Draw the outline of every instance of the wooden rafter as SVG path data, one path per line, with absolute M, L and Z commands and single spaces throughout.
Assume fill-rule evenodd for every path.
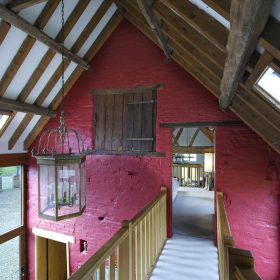
M 175 137 L 174 136 L 173 145 L 174 146 L 178 145 L 178 142 L 181 135 L 183 131 L 183 128 L 180 128 L 177 133 Z
M 8 23 L 2 20 L 1 19 L 0 26 L 0 45 L 1 45 L 10 29 L 11 25 Z
M 189 147 L 192 147 L 195 140 L 199 132 L 199 128 L 198 130 L 197 128 L 191 139 L 189 145 Z
M 25 20 L 4 6 L 4 5 L 0 4 L 0 17 L 7 22 L 16 27 L 20 29 L 31 36 L 32 37 L 46 45 L 50 48 L 56 52 L 61 54 L 63 49 L 62 45 L 60 44 L 49 36 L 36 27 Z M 88 69 L 89 67 L 88 63 L 76 55 L 66 48 L 64 48 L 64 55 L 70 60 L 76 63 L 80 66 L 85 69 Z
M 223 17 L 228 20 L 230 19 L 229 13 L 231 4 L 231 0 L 203 0 L 207 5 L 217 12 Z
M 212 153 L 214 153 L 214 147 L 212 146 L 197 146 L 193 147 L 185 146 L 177 146 L 173 147 L 173 153 L 178 153 L 195 154 Z
M 200 127 L 199 129 L 208 139 L 212 144 L 214 141 L 214 131 L 213 131 L 206 127 Z
M 179 17 L 189 24 L 206 38 L 210 41 L 218 48 L 222 51 L 226 51 L 226 46 L 228 34 L 228 30 L 220 23 L 212 17 L 202 10 L 188 1 L 174 0 L 160 0 L 164 5 L 172 11 Z
M 169 59 L 171 54 L 172 50 L 168 45 L 168 39 L 164 33 L 162 31 L 160 24 L 157 19 L 152 9 L 152 4 L 145 0 L 137 0 L 138 5 L 143 14 L 151 28 L 157 39 L 159 44 L 163 50 L 166 57 Z
M 246 1 L 232 0 L 231 4 L 230 17 L 231 27 L 227 45 L 228 55 L 226 61 L 223 77 L 220 88 L 221 90 L 221 95 L 219 101 L 220 107 L 225 110 L 231 103 L 245 70 L 246 65 L 251 55 L 255 49 L 259 36 L 263 30 L 270 13 L 273 1 L 274 0 L 258 0 Z
M 0 110 L 7 110 L 19 112 L 25 112 L 29 113 L 30 112 L 38 115 L 42 115 L 51 117 L 55 117 L 56 116 L 55 112 L 46 108 L 41 107 L 30 104 L 24 103 L 18 101 L 12 100 L 6 98 L 0 97 Z
M 23 42 L 17 53 L 10 64 L 3 76 L 0 83 L 0 96 L 3 96 L 5 92 L 14 78 L 25 59 L 31 49 L 34 45 L 36 41 L 33 37 L 29 36 L 27 36 Z M 54 1 L 49 1 L 42 11 L 37 19 L 34 24 L 37 28 L 42 29 L 43 29 L 54 12 L 60 2 L 60 0 L 52 0 Z M 20 100 L 23 102 L 26 100 Z
M 96 54 L 113 32 L 122 20 L 122 15 L 117 11 L 110 20 L 106 26 L 101 32 L 98 37 L 88 51 L 84 57 L 85 61 L 91 61 Z M 39 134 L 45 125 L 48 121 L 48 117 L 41 117 L 41 118 L 33 129 L 26 138 L 24 142 L 24 149 L 28 149 L 33 142 Z M 68 93 L 74 84 L 79 78 L 83 71 L 81 68 L 76 68 L 67 81 L 65 85 L 65 96 Z M 59 105 L 61 100 L 57 97 L 52 101 L 51 106 L 52 109 L 56 109 Z
M 74 45 L 71 49 L 74 52 L 78 52 L 83 45 L 85 41 L 96 26 L 109 7 L 112 3 L 112 1 L 105 1 L 99 8 L 93 16 L 92 18 L 78 38 Z M 45 100 L 50 92 L 61 76 L 62 70 L 62 62 L 58 67 L 41 92 L 36 99 L 34 103 L 40 106 Z M 81 14 L 85 9 L 89 2 L 89 0 L 85 1 L 80 1 L 68 19 L 65 25 L 65 33 L 68 34 L 71 30 Z M 25 125 L 31 117 L 28 113 L 23 119 L 11 137 L 8 146 L 11 150 L 15 144 L 20 136 L 26 125 Z M 69 60 L 64 59 L 64 70 L 66 70 L 70 63 Z M 59 33 L 57 36 L 58 40 L 61 36 Z M 44 63 L 44 66 L 47 67 L 47 63 Z M 79 41 L 81 44 L 75 44 Z M 50 54 L 51 58 L 54 54 Z M 95 23 L 93 25 L 93 18 Z M 59 97 L 61 96 L 59 93 Z M 38 76 L 34 77 L 37 78 Z
M 21 10 L 32 6 L 43 2 L 45 2 L 48 0 L 13 0 L 7 7 L 15 12 L 19 12 Z

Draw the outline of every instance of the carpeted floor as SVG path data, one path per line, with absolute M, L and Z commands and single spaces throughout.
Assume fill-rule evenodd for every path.
M 218 269 L 218 258 L 217 249 L 213 243 L 214 233 L 213 215 L 214 213 L 214 202 L 212 198 L 204 198 L 187 196 L 179 191 L 173 206 L 173 237 L 167 241 L 160 257 L 151 275 L 150 280 L 219 280 Z

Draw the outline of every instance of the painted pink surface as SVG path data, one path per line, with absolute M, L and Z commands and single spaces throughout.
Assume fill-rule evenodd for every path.
M 29 242 L 28 246 L 30 279 L 34 279 L 34 238 L 31 232 L 32 227 L 38 227 L 74 236 L 77 242 L 70 247 L 71 272 L 73 272 L 115 232 L 120 226 L 121 221 L 130 219 L 160 192 L 160 185 L 166 185 L 170 190 L 171 184 L 171 170 L 172 154 L 171 129 L 159 128 L 159 123 L 166 122 L 212 121 L 237 119 L 233 114 L 219 111 L 217 99 L 175 63 L 166 64 L 162 51 L 124 19 L 120 25 L 96 56 L 91 64 L 90 71 L 84 72 L 65 100 L 66 117 L 67 125 L 77 129 L 82 132 L 86 139 L 87 147 L 92 148 L 93 131 L 92 124 L 92 116 L 93 112 L 92 97 L 89 93 L 92 88 L 128 87 L 138 85 L 146 85 L 160 82 L 164 84 L 164 89 L 158 91 L 157 118 L 157 151 L 166 153 L 165 158 L 102 156 L 87 156 L 87 208 L 81 217 L 59 222 L 52 222 L 39 219 L 37 212 L 37 166 L 31 157 L 28 175 L 28 222 Z M 237 165 L 234 174 L 230 173 L 230 177 L 225 177 L 222 172 L 217 171 L 217 181 L 219 186 L 227 185 L 233 194 L 235 189 L 239 190 L 235 197 L 241 197 L 248 192 L 247 198 L 251 203 L 247 202 L 250 212 L 254 213 L 254 207 L 258 209 L 266 209 L 265 215 L 272 220 L 278 229 L 276 214 L 278 210 L 278 196 L 274 193 L 271 198 L 275 203 L 273 207 L 274 214 L 270 217 L 270 208 L 261 204 L 254 204 L 255 199 L 251 199 L 250 194 L 254 191 L 255 170 L 248 172 L 246 179 L 249 183 L 250 190 L 244 191 L 248 186 L 236 186 L 228 183 L 234 175 L 238 178 L 241 171 Z M 276 269 L 279 259 L 275 251 L 279 252 L 278 236 L 272 236 L 270 242 L 274 245 L 273 256 L 274 269 L 265 272 L 265 265 L 262 261 L 264 254 L 270 254 L 271 244 L 252 243 L 252 247 L 257 249 L 257 268 L 265 279 L 275 279 L 277 273 Z M 253 217 L 243 216 L 236 223 L 236 240 L 252 236 L 259 227 L 257 220 L 253 223 Z M 223 134 L 217 133 L 217 150 L 224 159 L 235 164 L 239 161 L 240 153 L 227 155 L 223 155 L 224 144 L 229 141 Z M 79 239 L 88 240 L 88 255 L 79 253 Z M 241 126 L 245 138 L 259 139 L 256 135 L 245 128 Z M 243 140 L 241 148 L 243 157 L 250 156 L 247 142 Z M 258 175 L 263 178 L 267 175 L 265 170 L 268 162 L 264 161 Z M 269 150 L 266 144 L 259 140 L 260 150 L 255 153 L 261 153 L 260 159 L 263 155 L 262 150 Z M 262 235 L 270 234 L 270 230 L 264 222 L 262 226 Z M 59 124 L 57 119 L 50 121 L 46 127 L 55 127 Z M 224 164 L 223 159 L 217 161 L 217 170 L 223 168 Z M 171 235 L 171 213 L 169 204 L 169 235 Z M 251 227 L 241 228 L 250 217 Z M 99 221 L 97 217 L 104 217 L 104 221 Z M 274 185 L 280 182 L 273 178 Z M 262 196 L 262 189 L 259 189 L 259 196 Z

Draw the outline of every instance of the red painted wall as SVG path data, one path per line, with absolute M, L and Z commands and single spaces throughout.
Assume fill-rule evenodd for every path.
M 217 100 L 194 79 L 174 63 L 165 64 L 164 56 L 161 50 L 130 24 L 124 20 L 98 53 L 91 64 L 91 69 L 83 74 L 71 91 L 65 101 L 67 125 L 77 129 L 86 137 L 87 146 L 91 148 L 93 134 L 92 129 L 92 96 L 88 95 L 92 88 L 125 87 L 139 85 L 146 85 L 159 82 L 165 85 L 164 89 L 158 91 L 157 150 L 167 153 L 164 158 L 103 156 L 88 156 L 87 161 L 87 207 L 84 214 L 80 217 L 56 223 L 39 219 L 37 213 L 37 169 L 34 161 L 31 157 L 28 175 L 28 197 L 29 267 L 30 279 L 34 279 L 34 238 L 31 232 L 32 227 L 38 227 L 75 236 L 77 242 L 70 246 L 71 272 L 73 272 L 119 228 L 122 220 L 131 219 L 140 209 L 160 192 L 160 186 L 164 183 L 169 189 L 171 185 L 171 162 L 172 158 L 171 129 L 158 128 L 160 122 L 216 121 L 237 119 L 230 113 L 223 113 L 218 110 Z M 254 134 L 242 126 L 243 140 L 236 149 L 240 148 L 242 152 L 228 155 L 224 150 L 225 143 L 229 141 L 223 134 L 223 129 L 219 129 L 217 135 L 217 150 L 222 158 L 217 161 L 217 179 L 218 185 L 227 187 L 236 198 L 245 195 L 248 201 L 242 208 L 249 207 L 251 213 L 266 211 L 265 216 L 273 221 L 276 229 L 278 229 L 276 214 L 279 202 L 275 191 L 271 196 L 274 202 L 273 208 L 259 204 L 254 203 L 255 199 L 250 196 L 254 189 L 256 176 L 254 168 L 249 169 L 246 179 L 249 183 L 242 189 L 234 184 L 228 184 L 233 175 L 238 178 L 241 171 L 238 165 L 240 158 L 251 156 L 250 150 L 247 151 L 248 145 L 246 141 L 251 137 L 259 142 L 260 150 L 269 150 L 265 144 Z M 276 279 L 279 247 L 278 242 L 278 236 L 270 236 L 270 244 L 262 244 L 252 241 L 251 248 L 257 250 L 257 269 L 262 272 L 266 279 Z M 230 217 L 236 234 L 237 243 L 247 245 L 238 240 L 246 237 L 250 238 L 259 227 L 252 218 L 245 215 L 236 221 L 231 213 Z M 271 260 L 274 264 L 274 269 L 265 272 L 265 265 L 262 261 L 264 255 L 270 254 L 271 246 L 275 246 Z M 223 158 L 231 164 L 236 164 L 235 172 L 225 176 L 220 170 L 225 165 Z M 85 255 L 79 253 L 79 239 L 87 239 L 89 252 Z M 269 161 L 264 158 L 258 176 L 262 178 L 266 176 L 266 167 Z M 271 233 L 271 229 L 263 225 L 262 236 Z M 240 228 L 249 217 L 252 227 Z M 47 127 L 57 127 L 57 120 L 51 120 Z M 169 236 L 171 233 L 171 218 L 169 210 Z M 261 198 L 262 192 L 267 193 L 265 188 L 258 188 Z M 277 185 L 277 179 L 273 178 L 271 184 Z M 263 154 L 256 150 L 259 158 L 263 158 Z M 102 221 L 97 220 L 99 216 L 106 218 Z M 245 187 L 251 188 L 245 192 Z M 273 216 L 269 215 L 273 209 Z M 233 192 L 238 189 L 238 193 Z

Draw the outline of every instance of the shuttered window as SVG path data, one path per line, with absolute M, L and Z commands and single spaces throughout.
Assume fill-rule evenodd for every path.
M 157 94 L 156 90 L 160 86 L 158 85 L 154 86 L 140 87 L 126 89 L 94 90 L 94 129 L 95 141 L 94 146 L 96 151 L 110 151 L 125 152 L 129 151 L 134 152 L 151 152 L 155 151 L 156 137 L 156 100 Z

